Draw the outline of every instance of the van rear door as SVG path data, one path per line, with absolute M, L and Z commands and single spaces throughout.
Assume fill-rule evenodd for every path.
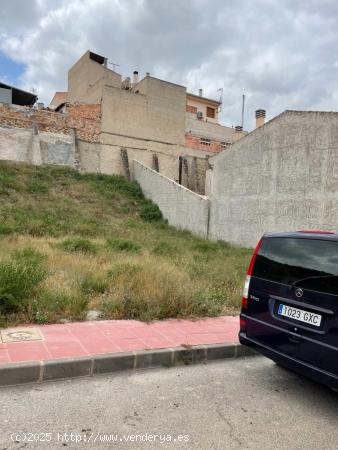
M 331 238 L 308 236 L 296 237 L 294 233 L 291 237 L 264 237 L 256 257 L 249 288 L 246 315 L 246 332 L 248 337 L 273 349 L 332 373 L 338 374 L 338 241 Z

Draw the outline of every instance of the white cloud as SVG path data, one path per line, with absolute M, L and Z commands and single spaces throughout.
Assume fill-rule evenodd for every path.
M 266 108 L 269 118 L 286 109 L 336 109 L 338 95 L 336 50 L 338 42 L 338 10 L 335 0 L 323 0 L 319 2 L 312 0 L 282 0 L 278 2 L 271 0 L 240 0 L 231 3 L 219 0 L 19 0 L 3 0 L 0 21 L 0 50 L 16 61 L 27 65 L 21 79 L 23 87 L 29 89 L 35 86 L 41 99 L 48 103 L 55 90 L 66 89 L 68 69 L 88 48 L 108 57 L 110 61 L 120 65 L 119 70 L 123 75 L 130 75 L 135 68 L 142 74 L 149 71 L 154 75 L 185 85 L 193 92 L 202 87 L 206 95 L 218 98 L 217 88 L 224 87 L 222 119 L 227 125 L 240 123 L 242 92 L 247 94 L 246 125 L 252 128 L 254 109 Z

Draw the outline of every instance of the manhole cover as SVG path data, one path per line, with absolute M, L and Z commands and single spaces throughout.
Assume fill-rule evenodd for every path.
M 18 342 L 27 341 L 42 340 L 42 337 L 39 330 L 36 328 L 23 328 L 21 329 L 9 329 L 1 331 L 1 337 L 3 342 Z

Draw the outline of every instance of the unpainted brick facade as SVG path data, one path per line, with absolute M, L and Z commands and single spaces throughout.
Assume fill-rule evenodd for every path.
M 222 141 L 214 140 L 210 139 L 210 143 L 206 144 L 202 142 L 206 142 L 206 141 L 196 136 L 188 134 L 186 134 L 185 138 L 186 142 L 186 146 L 192 148 L 212 153 L 218 153 L 227 147 L 227 143 L 222 144 Z
M 0 125 L 21 128 L 31 128 L 36 127 L 37 131 L 41 132 L 45 132 L 69 134 L 71 129 L 76 129 L 77 137 L 89 142 L 98 142 L 101 130 L 101 106 L 99 105 L 78 104 L 80 105 L 69 105 L 64 113 L 55 112 L 45 109 L 36 109 L 29 107 L 15 107 L 4 105 L 0 105 Z

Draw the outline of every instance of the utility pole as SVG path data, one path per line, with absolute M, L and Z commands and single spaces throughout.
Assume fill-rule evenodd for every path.
M 245 94 L 243 94 L 242 97 L 242 117 L 241 124 L 243 130 L 244 128 L 244 119 L 245 103 Z

